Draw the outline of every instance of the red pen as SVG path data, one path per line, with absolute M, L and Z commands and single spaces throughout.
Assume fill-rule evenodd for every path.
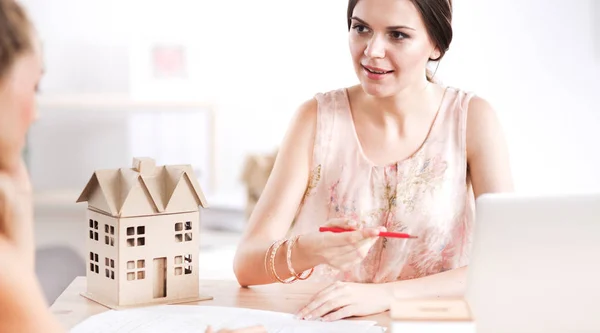
M 392 232 L 380 232 L 379 235 L 380 237 L 397 238 L 404 238 L 411 239 L 418 238 L 417 236 L 409 235 L 411 234 Z M 320 227 L 319 230 L 321 232 L 332 232 L 336 233 L 353 231 L 355 230 L 349 229 L 345 229 L 338 227 Z

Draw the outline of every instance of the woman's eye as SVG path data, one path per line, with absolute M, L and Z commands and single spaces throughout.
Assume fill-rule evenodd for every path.
M 354 29 L 359 33 L 363 33 L 368 31 L 368 28 L 363 25 L 357 24 L 358 25 L 354 25 L 353 28 Z
M 397 39 L 400 40 L 408 37 L 407 35 L 401 32 L 397 31 L 394 31 L 390 33 L 393 39 Z

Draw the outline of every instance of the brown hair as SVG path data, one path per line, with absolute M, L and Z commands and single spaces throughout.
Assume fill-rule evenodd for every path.
M 7 73 L 12 67 L 15 61 L 18 57 L 32 48 L 32 39 L 31 35 L 32 25 L 24 9 L 14 0 L 0 0 L 0 80 L 2 80 Z
M 439 61 L 445 54 L 448 50 L 453 37 L 452 20 L 452 0 L 410 0 L 414 5 L 420 14 L 425 26 L 430 39 L 440 52 L 440 56 L 435 59 L 428 59 L 431 61 Z M 351 19 L 355 8 L 359 0 L 349 0 L 348 4 L 347 15 L 348 29 L 351 29 Z M 428 69 L 427 74 L 427 79 L 433 82 L 433 76 Z

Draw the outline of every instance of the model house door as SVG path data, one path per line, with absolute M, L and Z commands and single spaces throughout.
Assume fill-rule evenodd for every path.
M 153 261 L 153 266 L 154 270 L 153 277 L 153 292 L 154 298 L 159 298 L 166 297 L 167 293 L 166 272 L 166 257 L 156 258 Z

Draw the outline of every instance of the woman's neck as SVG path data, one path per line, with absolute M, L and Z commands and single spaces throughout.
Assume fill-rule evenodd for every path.
M 377 122 L 385 122 L 405 123 L 407 118 L 424 117 L 429 117 L 431 113 L 437 112 L 443 88 L 435 84 L 429 83 L 427 84 L 408 87 L 392 96 L 381 98 L 368 95 L 361 90 L 360 96 L 357 96 L 359 102 L 368 113 L 370 118 Z

